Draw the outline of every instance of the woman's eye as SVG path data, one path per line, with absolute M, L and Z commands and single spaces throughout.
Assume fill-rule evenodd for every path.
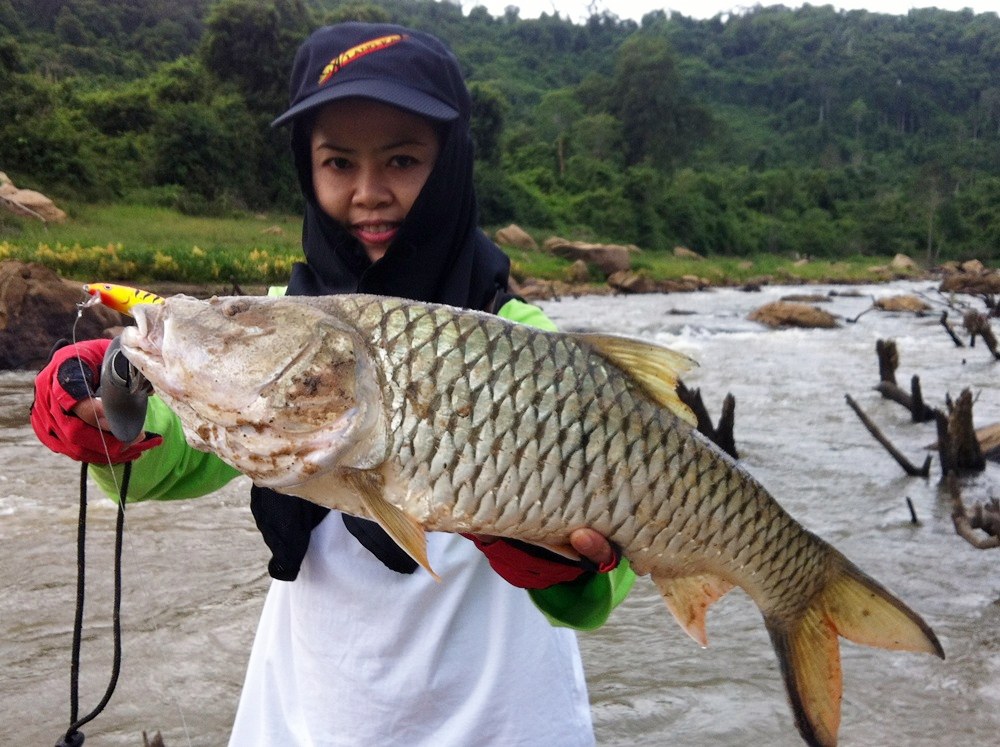
M 410 168 L 418 163 L 417 159 L 411 155 L 401 155 L 403 154 L 394 156 L 391 160 L 391 164 L 397 168 Z
M 347 158 L 335 157 L 329 160 L 328 162 L 330 166 L 337 170 L 344 170 L 350 167 L 350 162 Z

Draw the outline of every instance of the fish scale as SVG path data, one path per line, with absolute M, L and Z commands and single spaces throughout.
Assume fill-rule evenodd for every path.
M 179 416 L 191 444 L 212 451 L 261 485 L 378 521 L 401 546 L 430 571 L 423 532 L 430 530 L 500 535 L 567 550 L 572 530 L 590 526 L 616 544 L 637 573 L 650 575 L 677 622 L 704 646 L 706 609 L 738 585 L 758 604 L 776 652 L 797 727 L 808 744 L 835 745 L 840 716 L 841 684 L 838 637 L 885 648 L 943 654 L 938 640 L 921 618 L 827 543 L 803 528 L 748 473 L 693 428 L 693 416 L 676 395 L 677 379 L 691 363 L 681 355 L 650 343 L 594 333 L 554 333 L 519 326 L 492 315 L 400 299 L 347 295 L 318 298 L 167 299 L 163 305 L 136 307 L 137 326 L 123 332 L 122 349 Z

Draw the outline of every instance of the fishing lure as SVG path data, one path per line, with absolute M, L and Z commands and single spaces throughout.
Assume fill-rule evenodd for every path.
M 99 303 L 123 314 L 132 316 L 131 310 L 134 306 L 142 304 L 162 304 L 165 300 L 158 295 L 151 292 L 127 286 L 108 283 L 88 283 L 83 286 L 83 290 L 92 297 L 84 304 L 88 306 Z

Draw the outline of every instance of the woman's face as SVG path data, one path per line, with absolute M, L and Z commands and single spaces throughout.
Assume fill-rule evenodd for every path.
M 316 198 L 321 208 L 360 241 L 373 263 L 384 255 L 434 167 L 440 148 L 438 136 L 430 121 L 401 109 L 369 100 L 357 98 L 337 101 L 327 105 L 318 114 L 311 136 L 312 179 Z

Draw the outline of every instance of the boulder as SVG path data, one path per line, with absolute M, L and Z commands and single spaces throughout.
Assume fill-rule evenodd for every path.
M 705 258 L 698 253 L 684 246 L 674 246 L 673 253 L 674 257 L 697 260 L 702 260 Z
M 511 246 L 519 249 L 534 250 L 538 250 L 538 244 L 531 235 L 515 224 L 511 224 L 506 227 L 497 230 L 494 237 L 496 242 L 501 245 Z
M 595 267 L 607 278 L 615 272 L 631 269 L 631 255 L 640 251 L 633 245 L 598 244 L 566 240 L 559 237 L 551 237 L 544 244 L 545 250 L 562 258 L 574 261 L 581 260 Z
M 80 283 L 62 279 L 53 271 L 39 264 L 8 260 L 0 263 L 0 370 L 21 369 L 40 369 L 48 359 L 55 343 L 61 339 L 72 339 L 78 310 L 77 304 L 86 299 Z M 76 325 L 75 336 L 77 340 L 113 336 L 109 331 L 122 325 L 125 319 L 116 312 L 100 305 L 86 308 Z
M 939 291 L 953 293 L 963 293 L 973 295 L 991 295 L 1000 294 L 1000 273 L 996 270 L 987 268 L 978 260 L 970 260 L 958 266 L 951 265 L 943 267 L 944 276 L 939 287 Z
M 839 326 L 835 317 L 830 313 L 807 304 L 793 302 L 777 301 L 766 304 L 750 313 L 747 319 L 772 327 L 833 328 Z
M 800 303 L 827 303 L 831 301 L 831 296 L 820 294 L 790 294 L 781 297 L 781 301 Z
M 913 259 L 902 253 L 897 253 L 889 265 L 890 269 L 895 272 L 909 272 L 917 269 L 917 266 Z
M 896 295 L 877 299 L 873 304 L 875 308 L 883 311 L 898 312 L 906 312 L 921 313 L 931 310 L 931 305 L 914 295 Z
M 67 217 L 66 213 L 55 205 L 51 199 L 36 191 L 16 188 L 5 173 L 0 172 L 0 204 L 16 214 L 37 218 L 46 222 L 61 223 L 65 221 Z
M 581 260 L 577 260 L 567 269 L 565 274 L 567 283 L 586 283 L 590 281 L 590 272 L 587 263 Z
M 642 293 L 651 293 L 656 292 L 660 289 L 656 283 L 648 278 L 635 272 L 628 270 L 623 270 L 612 273 L 608 278 L 607 282 L 609 286 L 621 292 L 633 294 Z

